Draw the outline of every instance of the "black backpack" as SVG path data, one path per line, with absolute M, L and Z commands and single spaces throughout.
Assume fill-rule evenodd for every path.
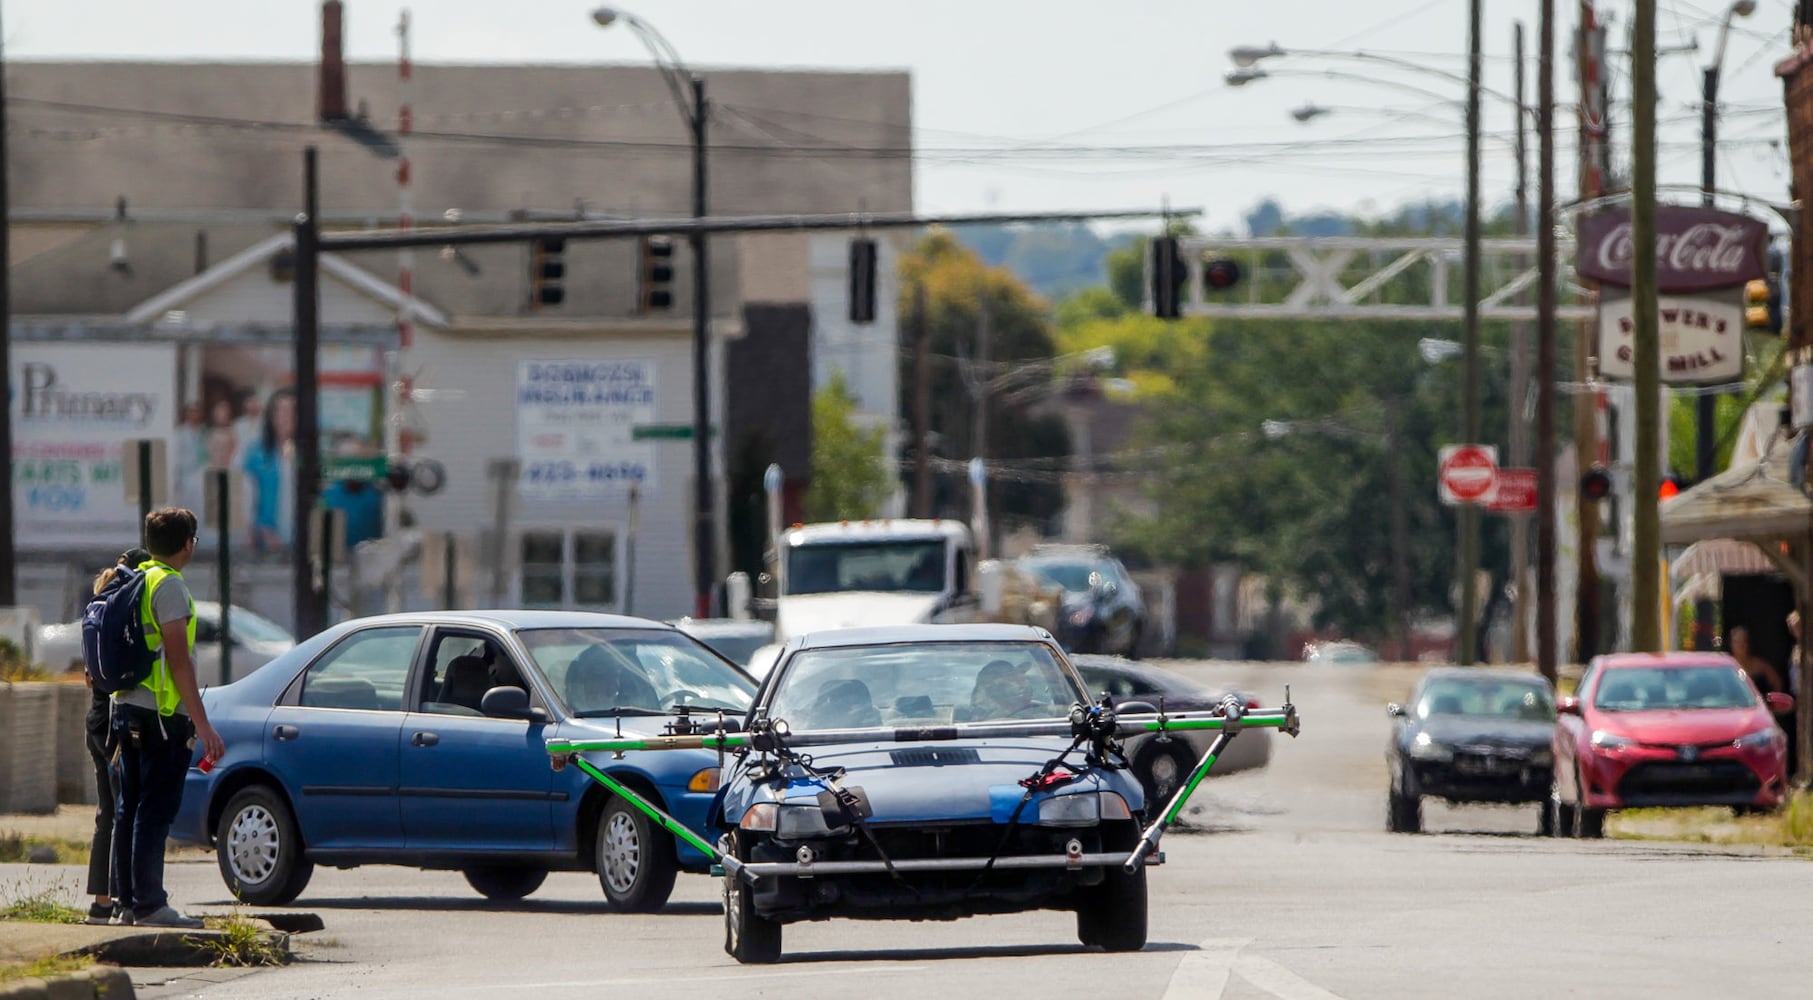
M 148 647 L 141 616 L 141 609 L 146 587 L 146 573 L 134 567 L 121 566 L 116 568 L 110 580 L 85 608 L 82 629 L 85 669 L 95 691 L 111 694 L 137 687 L 150 676 L 159 656 Z

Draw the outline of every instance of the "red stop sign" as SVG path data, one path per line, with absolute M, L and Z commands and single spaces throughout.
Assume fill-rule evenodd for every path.
M 1456 503 L 1477 503 L 1489 496 L 1494 489 L 1497 469 L 1493 449 L 1478 445 L 1458 445 L 1443 449 L 1439 466 L 1440 483 L 1444 498 Z

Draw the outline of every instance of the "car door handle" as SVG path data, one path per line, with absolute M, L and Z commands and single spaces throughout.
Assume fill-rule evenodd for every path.
M 300 732 L 298 727 L 292 725 L 280 724 L 273 728 L 273 738 L 279 741 L 289 741 L 297 738 Z
M 411 742 L 411 746 L 422 747 L 428 747 L 437 745 L 439 741 L 438 734 L 432 732 L 418 731 L 412 735 Z

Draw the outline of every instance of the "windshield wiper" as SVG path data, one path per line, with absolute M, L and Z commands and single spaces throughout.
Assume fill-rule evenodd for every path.
M 574 718 L 595 718 L 619 716 L 639 716 L 643 717 L 664 716 L 668 712 L 639 707 L 621 706 L 616 706 L 608 708 L 590 710 L 575 713 Z
M 689 713 L 723 713 L 729 715 L 740 715 L 748 711 L 747 707 L 738 707 L 710 705 L 687 704 L 683 706 L 678 706 L 667 714 L 672 714 L 682 707 Z

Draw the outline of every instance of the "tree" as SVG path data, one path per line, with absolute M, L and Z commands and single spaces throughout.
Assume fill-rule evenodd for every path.
M 894 479 L 885 459 L 885 427 L 862 428 L 852 419 L 857 403 L 840 371 L 813 395 L 812 406 L 812 481 L 805 500 L 805 514 L 812 521 L 856 520 L 877 516 L 894 488 Z
M 1005 531 L 1025 523 L 1043 528 L 1063 506 L 1057 471 L 1071 451 L 1063 420 L 1044 411 L 1039 404 L 1052 374 L 1055 346 L 1048 306 L 1005 269 L 988 267 L 947 230 L 932 230 L 901 262 L 901 315 L 913 324 L 920 290 L 924 293 L 928 362 L 930 464 L 934 472 L 933 508 L 939 516 L 969 516 L 969 491 L 964 470 L 970 457 L 983 457 L 989 468 L 990 523 Z M 910 427 L 917 388 L 911 349 L 902 352 L 901 379 L 902 425 Z

